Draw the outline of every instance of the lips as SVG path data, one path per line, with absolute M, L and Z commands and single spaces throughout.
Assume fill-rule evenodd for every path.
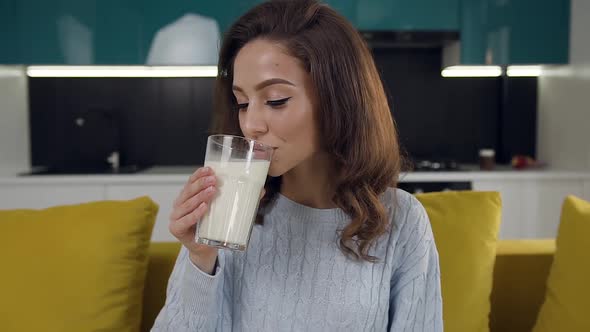
M 263 143 L 265 142 L 256 141 L 256 142 L 253 147 L 254 150 L 264 151 L 269 147 L 274 150 L 275 150 L 278 148 L 269 144 Z
M 272 150 L 273 155 L 277 148 L 275 147 L 270 146 L 266 145 L 260 145 L 256 144 L 253 148 L 253 155 L 255 159 L 268 159 L 268 156 L 269 150 L 268 148 L 269 146 Z

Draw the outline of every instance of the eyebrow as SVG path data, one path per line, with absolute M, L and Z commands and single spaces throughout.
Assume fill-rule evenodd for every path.
M 255 86 L 255 90 L 258 91 L 262 89 L 271 85 L 278 84 L 284 84 L 294 86 L 296 85 L 287 80 L 279 78 L 273 78 L 261 82 L 259 83 Z M 234 85 L 232 85 L 232 90 L 243 92 L 243 89 L 238 86 Z

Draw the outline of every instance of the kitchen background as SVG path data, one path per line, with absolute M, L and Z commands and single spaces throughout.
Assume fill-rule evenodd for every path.
M 259 1 L 236 0 L 212 3 L 204 1 L 82 1 L 0 0 L 0 200 L 5 207 L 26 206 L 38 207 L 101 198 L 124 198 L 148 193 L 164 207 L 175 195 L 186 174 L 202 162 L 211 113 L 213 76 L 206 70 L 215 65 L 216 47 L 223 32 L 235 18 Z M 590 29 L 590 2 L 583 0 L 428 0 L 414 1 L 388 0 L 325 1 L 346 16 L 362 32 L 372 50 L 389 97 L 404 149 L 415 164 L 414 171 L 403 175 L 402 186 L 413 191 L 454 189 L 499 190 L 503 195 L 504 219 L 501 237 L 547 237 L 555 234 L 561 200 L 569 192 L 590 199 L 590 55 L 590 41 L 585 33 Z M 477 165 L 481 148 L 495 150 L 497 166 L 493 171 L 480 172 Z M 524 155 L 546 166 L 517 171 L 511 167 L 512 157 Z M 154 237 L 159 240 L 168 239 L 164 220 L 158 220 Z M 61 199 L 45 193 L 42 184 L 63 188 Z M 37 203 L 24 203 L 33 196 L 39 198 Z M 69 176 L 38 176 L 50 173 Z M 165 187 L 155 188 L 156 181 Z
M 53 166 L 55 171 L 70 172 L 87 167 L 96 172 L 108 171 L 107 157 L 114 151 L 120 152 L 121 169 L 159 165 L 202 165 L 205 143 L 212 112 L 212 97 L 214 78 L 195 77 L 191 78 L 29 78 L 29 94 L 32 166 Z M 492 148 L 498 152 L 498 163 L 508 163 L 512 155 L 519 154 L 535 156 L 537 78 L 444 78 L 440 76 L 441 48 L 374 49 L 374 53 L 390 98 L 392 113 L 397 122 L 403 144 L 409 156 L 416 160 L 435 160 L 477 164 L 479 148 Z M 86 119 L 81 127 L 75 119 Z

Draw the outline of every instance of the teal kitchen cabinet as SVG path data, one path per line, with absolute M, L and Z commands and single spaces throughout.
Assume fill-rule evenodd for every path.
M 16 25 L 17 27 L 16 12 L 16 0 L 1 0 L 0 3 L 0 64 L 7 63 L 17 63 L 18 57 L 18 42 Z
M 123 1 L 115 0 L 101 0 L 97 3 L 96 28 L 96 64 L 145 64 L 158 32 L 169 29 L 173 25 L 177 24 L 187 17 L 194 15 L 204 16 L 215 21 L 219 36 L 243 13 L 260 1 L 246 0 L 216 1 L 217 2 L 202 1 L 170 0 L 165 2 L 160 0 L 127 0 Z M 171 31 L 181 34 L 174 37 L 185 47 L 200 38 L 205 38 L 202 32 L 180 28 Z M 217 50 L 217 44 L 210 47 Z M 168 64 L 163 60 L 162 64 Z
M 7 40 L 12 42 L 14 49 L 10 50 L 11 56 L 5 56 L 6 50 L 4 46 L 0 52 L 0 61 L 7 63 L 17 63 L 28 64 L 32 63 L 49 64 L 77 63 L 83 57 L 87 57 L 85 46 L 91 38 L 94 20 L 94 9 L 95 1 L 89 1 L 79 2 L 71 0 L 51 1 L 29 0 L 3 0 L 12 3 L 12 13 L 2 12 L 0 19 L 9 21 L 10 26 L 3 35 L 0 43 L 4 44 Z M 80 64 L 86 64 L 86 60 Z
M 135 31 L 138 27 L 132 26 L 134 21 L 125 12 L 125 20 L 119 17 L 120 9 L 125 7 L 128 0 L 119 2 L 111 0 L 85 0 L 81 1 L 71 0 L 48 1 L 36 0 L 2 0 L 12 4 L 10 14 L 4 11 L 0 12 L 0 21 L 9 20 L 8 28 L 0 36 L 0 43 L 4 44 L 8 41 L 13 47 L 9 49 L 2 47 L 0 51 L 0 63 L 10 64 L 69 65 L 90 65 L 100 63 L 137 63 L 139 59 L 128 57 L 130 53 L 136 54 L 137 50 L 132 48 L 138 43 L 128 39 L 123 43 L 118 42 L 131 31 Z M 114 59 L 120 61 L 110 61 Z
M 194 1 L 178 0 L 165 1 L 152 0 L 0 0 L 0 64 L 98 65 L 132 65 L 145 64 L 151 46 L 157 32 L 188 14 L 198 14 L 216 20 L 220 34 L 227 29 L 233 21 L 261 0 Z M 201 37 L 199 33 L 191 32 L 185 39 Z
M 231 23 L 250 8 L 263 0 L 190 1 L 182 0 L 161 1 L 153 0 L 0 0 L 0 64 L 35 64 L 104 65 L 145 64 L 156 34 L 164 28 L 190 13 L 201 15 L 215 19 L 221 33 L 228 29 Z M 461 39 L 459 56 L 456 62 L 463 64 L 559 64 L 568 62 L 569 40 L 570 0 L 326 0 L 326 2 L 346 17 L 360 30 L 445 30 L 460 31 Z M 186 38 L 200 38 L 199 32 Z
M 256 0 L 197 1 L 175 0 L 164 2 L 160 0 L 147 0 L 142 2 L 143 31 L 145 38 L 142 38 L 139 48 L 145 60 L 156 39 L 158 32 L 165 30 L 171 25 L 181 22 L 185 19 L 193 18 L 197 15 L 215 20 L 220 40 L 222 35 L 231 25 L 236 20 L 249 9 L 263 0 Z M 187 36 L 177 36 L 182 44 L 190 44 L 192 40 L 201 38 L 206 39 L 211 37 L 211 32 L 209 28 L 206 32 L 192 32 Z M 215 48 L 215 59 L 216 57 L 218 45 L 214 45 L 210 48 Z
M 563 64 L 568 62 L 569 52 L 570 0 L 461 0 L 461 64 L 487 64 L 504 65 L 549 64 Z
M 108 65 L 145 64 L 157 32 L 181 19 L 186 14 L 197 14 L 215 19 L 222 34 L 242 13 L 263 0 L 234 0 L 214 1 L 196 0 L 192 1 L 180 0 L 161 1 L 156 0 L 0 0 L 0 44 L 0 64 L 29 64 Z M 458 0 L 325 0 L 328 4 L 341 13 L 361 30 L 455 30 L 459 29 Z M 190 38 L 200 38 L 199 33 L 194 33 Z
M 460 0 L 356 0 L 356 15 L 354 22 L 359 30 L 421 30 L 426 31 L 439 30 L 454 31 L 459 30 L 459 16 L 460 12 L 459 3 Z
M 324 3 L 325 3 L 345 17 L 352 23 L 355 24 L 357 16 L 357 2 L 362 0 L 325 0 Z
M 92 45 L 94 57 L 90 64 L 103 65 L 108 65 L 112 64 L 121 65 L 128 65 L 143 64 L 146 54 L 142 47 L 143 39 L 147 38 L 145 31 L 142 3 L 140 0 L 98 0 L 95 7 L 95 24 L 93 34 Z

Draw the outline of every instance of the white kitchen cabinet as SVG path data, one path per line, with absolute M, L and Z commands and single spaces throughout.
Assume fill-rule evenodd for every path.
M 541 179 L 479 180 L 473 182 L 473 189 L 479 191 L 499 191 L 502 198 L 502 222 L 498 238 L 505 239 L 532 238 L 551 238 L 556 236 L 560 218 L 562 204 L 567 195 L 584 196 L 584 182 L 579 179 L 552 179 L 545 178 Z
M 103 185 L 67 184 L 63 185 L 47 184 L 10 184 L 6 185 L 0 185 L 0 209 L 15 209 L 19 208 L 40 209 L 58 205 L 67 205 L 102 200 L 105 198 Z
M 525 218 L 533 224 L 527 233 L 532 237 L 542 238 L 555 237 L 559 226 L 562 205 L 567 195 L 573 195 L 582 198 L 583 192 L 583 182 L 579 180 L 562 180 L 543 179 L 535 181 L 528 181 L 523 187 L 525 200 L 523 202 L 523 208 L 525 212 Z
M 172 203 L 184 186 L 181 184 L 127 184 L 123 185 L 115 184 L 108 184 L 106 187 L 106 198 L 114 200 L 124 200 L 131 199 L 142 196 L 148 196 L 159 205 L 159 209 L 152 235 L 152 241 L 160 242 L 177 240 L 168 232 L 169 215 L 172 211 Z
M 499 233 L 499 238 L 519 238 L 526 234 L 527 234 L 527 226 L 524 217 L 522 206 L 523 195 L 520 181 L 506 180 L 499 180 L 480 180 L 472 182 L 473 190 L 480 191 L 497 191 L 500 193 L 502 202 L 502 220 Z
M 411 182 L 450 182 L 454 181 L 471 182 L 474 190 L 481 191 L 499 191 L 502 198 L 502 222 L 499 234 L 499 239 L 538 238 L 554 237 L 558 228 L 562 204 L 565 197 L 571 194 L 590 201 L 590 174 L 586 172 L 552 171 L 501 171 L 481 172 L 477 171 L 455 172 L 416 172 L 404 175 L 404 180 Z M 115 200 L 126 200 L 148 195 L 160 206 L 152 237 L 152 241 L 176 241 L 167 229 L 173 201 L 180 192 L 193 168 L 152 169 L 144 174 L 107 176 L 44 176 L 34 177 L 0 176 L 0 209 L 27 208 L 43 208 L 56 205 L 73 204 L 106 199 Z

